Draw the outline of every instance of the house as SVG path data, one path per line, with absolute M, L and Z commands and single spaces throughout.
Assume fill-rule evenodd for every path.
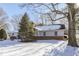
M 19 38 L 18 37 L 18 31 L 15 30 L 15 31 L 8 33 L 10 37 L 11 40 Z
M 65 38 L 64 37 L 65 25 L 63 24 L 51 24 L 53 25 L 49 25 L 39 26 L 35 26 L 34 28 L 35 30 L 34 39 L 57 39 L 61 40 Z

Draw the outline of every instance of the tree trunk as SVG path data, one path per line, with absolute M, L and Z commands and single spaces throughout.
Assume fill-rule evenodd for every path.
M 69 37 L 68 41 L 68 45 L 75 47 L 78 47 L 76 39 L 76 35 L 75 22 L 75 9 L 73 7 L 75 6 L 68 5 L 70 6 L 69 9 L 68 18 L 67 16 L 68 20 L 68 26 L 69 24 L 68 28 L 69 26 L 68 31 L 68 37 Z
M 70 18 L 68 21 L 69 23 L 68 36 L 69 37 L 68 41 L 68 45 L 75 47 L 79 46 L 77 44 L 76 38 L 76 34 L 75 25 L 73 21 L 71 22 Z

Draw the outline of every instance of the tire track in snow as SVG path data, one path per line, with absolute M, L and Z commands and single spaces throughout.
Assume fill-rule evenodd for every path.
M 37 47 L 35 48 L 37 49 L 32 48 L 34 49 L 28 51 L 24 51 L 28 53 L 22 53 L 21 56 L 32 55 L 36 54 L 37 53 L 41 50 L 46 48 L 50 46 L 51 46 L 55 47 L 51 44 L 48 44 L 44 45 L 38 44 L 41 46 Z M 36 45 L 37 45 L 37 44 L 36 43 Z
M 2 49 L 2 51 L 3 49 L 2 54 L 7 54 L 11 52 L 16 52 L 14 51 L 20 50 L 27 46 L 29 46 L 29 44 L 24 44 L 21 46 L 15 46 L 9 47 L 6 49 L 7 48 Z
M 45 49 L 51 50 L 49 52 L 55 48 L 63 43 L 64 42 L 59 42 L 61 43 L 58 43 L 54 45 L 55 44 L 45 43 L 25 43 L 21 44 L 21 43 L 18 45 L 16 45 L 8 47 L 3 47 L 4 52 L 3 50 L 4 53 L 1 55 L 5 56 L 3 55 L 8 56 L 21 56 L 34 55 L 44 55 L 45 52 L 46 54 L 47 50 Z M 47 47 L 52 47 L 50 49 Z M 41 53 L 41 51 L 44 52 L 44 53 Z
M 12 52 L 10 52 L 6 54 L 3 55 L 9 55 L 13 56 L 16 55 L 14 56 L 18 55 L 22 55 L 30 53 L 30 54 L 34 51 L 39 50 L 40 47 L 42 47 L 41 44 L 34 44 L 34 46 L 27 47 L 29 46 L 27 46 L 22 49 L 17 50 Z M 45 44 L 43 47 L 43 49 L 45 45 L 46 46 Z M 33 43 L 31 44 L 33 45 Z M 36 49 L 35 50 L 35 48 L 36 48 Z

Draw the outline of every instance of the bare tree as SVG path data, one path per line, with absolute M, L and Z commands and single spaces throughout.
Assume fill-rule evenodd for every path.
M 0 10 L 0 17 L 6 15 L 6 13 L 1 7 Z
M 8 34 L 10 31 L 12 26 L 10 25 L 13 25 L 9 22 L 9 18 L 6 13 L 1 7 L 0 10 L 0 30 L 3 30 L 1 29 L 5 30 L 7 37 L 7 39 L 9 35 Z M 5 37 L 5 36 L 4 35 L 4 37 Z
M 68 39 L 68 45 L 70 45 L 70 46 L 78 47 L 77 41 L 76 41 L 75 19 L 76 19 L 76 14 L 77 14 L 77 12 L 78 12 L 79 8 L 76 8 L 76 4 L 72 3 L 65 4 L 62 6 L 62 8 L 60 8 L 61 5 L 57 3 L 49 3 L 49 4 L 43 4 L 42 2 L 41 4 L 26 4 L 22 6 L 28 6 L 29 5 L 30 6 L 30 9 L 32 7 L 33 10 L 35 13 L 42 14 L 42 15 L 48 13 L 50 11 L 52 13 L 52 16 L 49 13 L 48 16 L 50 16 L 50 17 L 52 21 L 56 21 L 64 18 L 68 20 L 68 37 L 70 38 Z M 44 8 L 47 8 L 48 9 L 48 12 L 43 12 L 42 9 L 43 8 L 44 11 L 46 10 Z M 41 11 L 38 10 L 40 7 Z M 43 6 L 43 7 L 42 7 Z M 52 17 L 53 16 L 53 17 Z
M 74 8 L 76 7 L 74 3 L 70 3 L 72 4 L 67 4 L 68 6 L 68 18 L 67 16 L 69 25 L 69 32 L 68 30 L 69 35 L 68 33 L 69 38 L 68 42 L 70 42 L 68 44 L 72 46 L 77 46 L 78 47 L 77 41 L 76 38 L 76 29 L 75 28 L 76 24 L 75 19 L 76 21 L 76 13 L 77 13 L 79 8 Z
M 1 8 L 0 9 L 0 27 L 1 27 L 5 24 L 3 23 L 7 21 L 5 20 L 9 18 L 8 17 L 5 11 Z

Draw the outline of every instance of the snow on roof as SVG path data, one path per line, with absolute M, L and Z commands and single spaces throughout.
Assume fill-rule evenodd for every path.
M 41 31 L 53 30 L 64 29 L 65 29 L 65 26 L 61 24 L 52 24 L 54 25 L 50 25 L 38 26 L 34 27 L 36 30 Z

